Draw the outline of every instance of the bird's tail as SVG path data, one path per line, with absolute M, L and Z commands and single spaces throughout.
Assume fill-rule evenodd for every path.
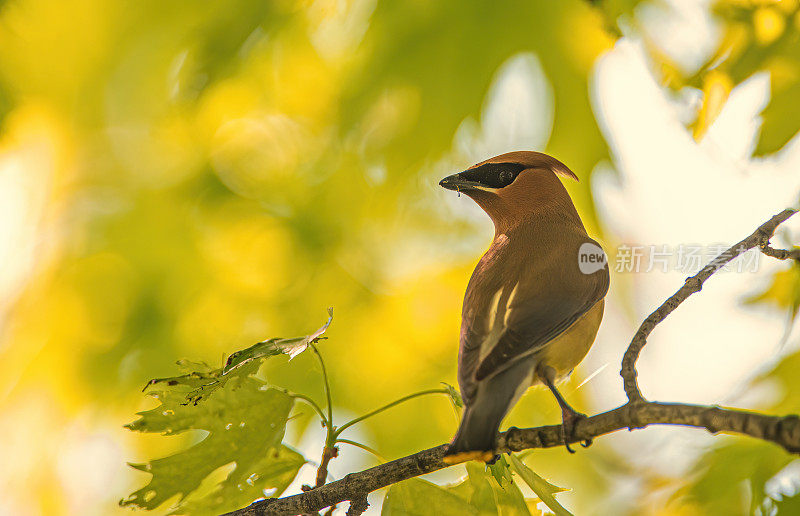
M 494 447 L 499 428 L 503 419 L 511 407 L 530 384 L 534 363 L 532 358 L 519 360 L 507 369 L 482 382 L 470 403 L 465 406 L 459 428 L 443 458 L 444 463 L 454 464 L 471 460 L 480 460 L 490 463 L 494 457 Z
M 479 404 L 471 407 L 465 407 L 458 430 L 447 450 L 443 459 L 445 463 L 454 464 L 471 460 L 482 460 L 488 463 L 494 456 L 493 449 L 501 422 L 505 414 L 505 410 L 498 410 L 485 404 Z

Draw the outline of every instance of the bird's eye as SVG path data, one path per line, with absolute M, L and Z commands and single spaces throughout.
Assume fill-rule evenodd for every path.
M 507 170 L 503 170 L 500 174 L 499 179 L 500 183 L 503 187 L 508 185 L 512 183 L 515 178 L 515 176 L 512 171 Z
M 498 189 L 503 188 L 513 183 L 520 172 L 525 169 L 525 166 L 517 163 L 488 163 L 465 170 L 459 174 L 462 179 L 474 182 L 493 189 Z

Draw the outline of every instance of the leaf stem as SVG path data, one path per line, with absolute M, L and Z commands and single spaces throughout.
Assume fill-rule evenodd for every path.
M 353 440 L 345 439 L 337 439 L 336 442 L 350 445 L 361 449 L 370 453 L 379 459 L 379 460 L 384 463 L 389 461 L 378 452 L 374 449 L 368 446 Z
M 287 395 L 293 398 L 302 400 L 311 406 L 320 418 L 325 425 L 328 426 L 328 422 L 324 412 L 315 401 L 311 398 L 305 395 L 295 393 L 284 390 Z
M 317 357 L 321 367 L 324 382 L 325 392 L 327 403 L 327 423 L 326 427 L 327 431 L 326 443 L 326 447 L 333 447 L 337 434 L 333 423 L 332 402 L 330 387 L 326 368 L 321 354 L 313 343 L 308 343 Z
M 448 389 L 432 389 L 422 391 L 408 395 L 352 420 L 344 424 L 335 431 L 334 436 L 336 439 L 345 430 L 351 426 L 397 405 L 414 398 L 430 394 L 448 394 Z

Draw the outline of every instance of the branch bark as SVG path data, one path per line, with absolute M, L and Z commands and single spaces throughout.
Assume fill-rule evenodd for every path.
M 800 419 L 797 415 L 777 416 L 723 407 L 646 401 L 637 384 L 635 364 L 649 336 L 657 325 L 689 297 L 702 289 L 704 282 L 725 265 L 748 250 L 757 247 L 765 254 L 774 258 L 800 260 L 800 250 L 783 250 L 770 247 L 769 242 L 777 227 L 797 212 L 793 209 L 786 209 L 772 217 L 749 236 L 722 253 L 697 274 L 687 279 L 684 285 L 655 311 L 646 318 L 634 336 L 623 357 L 621 374 L 625 391 L 629 401 L 624 405 L 577 422 L 572 442 L 584 441 L 624 429 L 632 430 L 654 425 L 674 425 L 701 428 L 713 433 L 729 433 L 749 436 L 771 442 L 783 447 L 789 453 L 800 454 Z M 290 515 L 312 513 L 347 500 L 352 504 L 347 514 L 360 515 L 368 506 L 367 495 L 376 490 L 401 481 L 448 467 L 441 459 L 448 446 L 444 444 L 359 472 L 349 474 L 342 479 L 296 495 L 258 501 L 247 507 L 228 513 L 224 516 Z M 502 453 L 564 445 L 560 424 L 526 429 L 511 429 L 497 436 L 496 451 Z
M 684 285 L 658 308 L 646 318 L 634 336 L 623 357 L 621 373 L 625 392 L 630 402 L 644 401 L 644 398 L 638 386 L 635 364 L 650 334 L 665 318 L 690 296 L 700 291 L 705 281 L 728 263 L 748 250 L 758 246 L 764 252 L 777 227 L 796 213 L 796 209 L 785 209 L 771 218 L 756 229 L 753 233 L 718 256 L 695 275 L 686 279 Z M 778 257 L 774 254 L 764 253 L 774 257 Z
M 328 473 L 328 465 L 333 458 L 337 457 L 339 451 L 336 446 L 326 446 L 323 451 L 323 453 L 317 473 L 315 488 L 320 487 L 325 484 Z
M 751 436 L 778 444 L 791 453 L 800 454 L 800 417 L 792 415 L 782 417 L 720 407 L 685 404 L 640 401 L 626 404 L 610 411 L 595 415 L 576 423 L 574 443 L 625 429 L 631 430 L 654 425 L 678 425 L 705 429 L 712 433 L 731 433 Z M 368 493 L 401 481 L 448 467 L 442 460 L 447 445 L 443 444 L 360 472 L 350 474 L 341 479 L 304 493 L 282 498 L 267 499 L 230 513 L 226 516 L 290 515 L 315 512 L 334 504 L 355 500 L 361 508 Z M 496 450 L 500 453 L 521 451 L 526 449 L 562 446 L 561 424 L 523 429 L 512 429 L 499 435 Z
M 760 247 L 762 252 L 762 253 L 766 255 L 777 259 L 784 260 L 791 259 L 800 262 L 800 248 L 795 248 L 790 250 L 778 249 L 773 248 L 767 244 Z

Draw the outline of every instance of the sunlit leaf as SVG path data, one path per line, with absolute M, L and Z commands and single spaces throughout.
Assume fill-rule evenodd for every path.
M 800 306 L 800 266 L 794 264 L 785 270 L 775 273 L 769 286 L 761 293 L 748 299 L 747 303 L 769 303 L 782 308 L 787 308 L 794 318 L 797 313 Z
M 176 365 L 183 371 L 187 374 L 193 374 L 191 373 L 201 374 L 210 373 L 215 369 L 207 363 L 202 361 L 194 361 L 187 359 L 181 359 L 176 361 Z
M 477 462 L 466 463 L 467 477 L 460 483 L 447 489 L 468 501 L 482 515 L 519 515 L 526 516 L 532 514 L 528 504 L 518 487 L 506 474 L 500 474 L 498 480 L 487 467 Z
M 774 413 L 783 414 L 800 412 L 800 392 L 797 388 L 797 372 L 800 371 L 800 352 L 796 351 L 781 358 L 780 361 L 767 371 L 757 377 L 753 381 L 754 384 L 765 384 L 777 390 L 779 394 L 778 399 L 768 408 Z
M 718 71 L 713 71 L 708 73 L 704 80 L 703 89 L 703 102 L 697 119 L 694 126 L 694 137 L 698 140 L 702 138 L 721 112 L 730 94 L 733 84 L 729 76 L 722 72 Z
M 150 393 L 161 402 L 156 408 L 139 413 L 140 418 L 126 426 L 131 430 L 169 435 L 198 430 L 208 432 L 207 436 L 189 448 L 170 456 L 130 466 L 153 475 L 149 483 L 120 502 L 121 505 L 152 509 L 177 496 L 174 512 L 197 514 L 217 514 L 248 504 L 266 493 L 280 493 L 290 484 L 305 461 L 300 454 L 281 444 L 293 399 L 283 392 L 270 387 L 262 381 L 251 377 L 238 377 L 219 388 L 202 404 L 184 404 L 185 394 L 181 387 Z M 236 466 L 211 492 L 199 497 L 186 498 L 199 488 L 204 479 L 220 468 L 232 464 Z
M 303 351 L 311 344 L 320 340 L 332 321 L 333 311 L 330 307 L 328 311 L 329 317 L 325 324 L 311 334 L 303 337 L 289 338 L 276 338 L 260 342 L 246 349 L 235 352 L 228 358 L 224 367 L 212 370 L 206 363 L 182 360 L 177 363 L 182 369 L 193 371 L 181 376 L 153 379 L 148 382 L 145 389 L 158 384 L 164 384 L 190 388 L 186 394 L 186 403 L 196 404 L 216 390 L 222 387 L 233 378 L 245 378 L 257 372 L 263 359 L 283 354 L 289 355 L 290 359 Z
M 305 337 L 269 339 L 270 340 L 260 342 L 244 350 L 238 351 L 232 354 L 228 359 L 222 373 L 224 375 L 228 374 L 233 370 L 253 360 L 274 356 L 283 353 L 289 355 L 290 359 L 307 349 L 308 345 L 319 340 L 328 328 L 332 321 L 333 313 L 333 309 L 329 307 L 328 311 L 329 317 L 325 324 L 311 334 Z
M 771 98 L 767 107 L 762 113 L 763 122 L 754 155 L 762 155 L 777 152 L 800 130 L 800 114 L 795 100 L 800 92 L 800 26 L 797 22 L 798 16 L 797 4 L 793 2 L 774 3 L 725 1 L 715 2 L 714 11 L 723 28 L 723 33 L 716 51 L 698 73 L 687 78 L 687 84 L 703 89 L 704 97 L 694 131 L 696 139 L 701 137 L 722 109 L 732 88 L 759 72 L 770 72 Z
M 415 515 L 426 516 L 434 514 L 451 515 L 471 514 L 476 515 L 518 516 L 539 515 L 538 510 L 530 508 L 522 493 L 510 477 L 510 472 L 506 475 L 499 475 L 499 480 L 490 473 L 485 466 L 472 462 L 467 464 L 467 477 L 460 483 L 447 487 L 441 487 L 421 479 L 412 479 L 391 486 L 384 500 L 382 515 Z
M 489 472 L 499 485 L 503 485 L 510 482 L 513 482 L 513 477 L 508 463 L 505 457 L 505 455 L 501 454 L 494 463 L 487 466 Z
M 732 438 L 708 451 L 698 460 L 686 486 L 675 495 L 679 500 L 689 502 L 701 508 L 702 513 L 710 516 L 752 513 L 765 499 L 765 483 L 794 459 L 782 449 L 773 444 L 762 441 Z
M 392 485 L 389 489 L 384 499 L 381 514 L 383 516 L 428 516 L 432 514 L 451 515 L 478 515 L 479 511 L 462 498 L 435 484 L 421 479 L 411 479 Z
M 759 139 L 755 151 L 756 155 L 770 154 L 779 151 L 791 139 L 795 136 L 800 128 L 800 105 L 797 101 L 800 96 L 800 79 L 790 86 L 782 90 L 776 90 L 773 86 L 773 94 L 769 104 L 762 113 L 763 122 L 761 127 Z M 796 64 L 795 73 L 800 74 L 800 63 Z
M 546 506 L 558 516 L 572 516 L 572 513 L 567 510 L 555 499 L 554 494 L 565 491 L 565 489 L 551 484 L 544 479 L 529 468 L 518 458 L 514 454 L 510 454 L 510 460 L 515 472 L 520 476 Z

